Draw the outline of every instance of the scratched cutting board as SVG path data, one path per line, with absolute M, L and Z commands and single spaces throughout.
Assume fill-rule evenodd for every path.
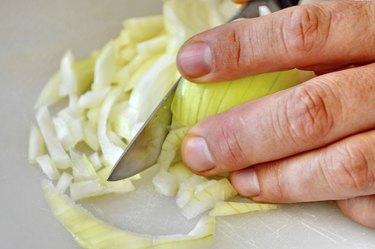
M 72 238 L 51 214 L 40 189 L 40 180 L 44 178 L 40 171 L 27 163 L 27 144 L 29 128 L 33 119 L 32 106 L 44 83 L 58 67 L 60 59 L 67 49 L 72 49 L 78 58 L 84 58 L 92 51 L 117 34 L 121 27 L 121 21 L 127 17 L 155 14 L 161 12 L 161 2 L 154 0 L 82 0 L 78 1 L 70 0 L 59 1 L 37 0 L 30 1 L 12 0 L 0 0 L 0 7 L 0 140 L 0 248 L 9 249 L 34 248 L 74 249 L 78 247 Z M 303 248 L 348 249 L 357 248 L 366 249 L 375 248 L 375 231 L 356 224 L 343 217 L 333 203 L 314 203 L 316 204 L 290 205 L 271 212 L 251 214 L 218 219 L 217 233 L 213 249 L 275 248 L 284 249 Z M 196 220 L 186 221 L 182 216 L 173 199 L 160 196 L 154 192 L 148 180 L 137 183 L 138 190 L 122 197 L 108 197 L 83 204 L 96 215 L 121 228 L 141 233 L 158 234 L 187 233 L 194 225 Z

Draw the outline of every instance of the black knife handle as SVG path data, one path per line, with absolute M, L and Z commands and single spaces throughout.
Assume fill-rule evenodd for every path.
M 281 9 L 291 7 L 297 5 L 298 5 L 299 1 L 300 0 L 278 0 L 279 5 Z

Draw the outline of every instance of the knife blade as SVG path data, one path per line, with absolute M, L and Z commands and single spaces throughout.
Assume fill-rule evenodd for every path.
M 130 177 L 139 173 L 154 165 L 159 157 L 163 143 L 168 133 L 172 118 L 171 105 L 177 88 L 182 79 L 181 77 L 162 100 L 127 147 L 122 155 L 115 165 L 107 181 L 116 181 Z M 284 7 L 289 7 L 298 3 L 296 0 L 253 0 L 242 7 L 235 16 L 230 19 L 229 22 L 239 18 L 251 18 L 259 16 L 259 10 L 260 6 L 266 6 L 272 13 Z
M 155 164 L 156 161 L 160 154 L 163 143 L 169 131 L 169 127 L 171 123 L 172 119 L 171 105 L 177 88 L 182 78 L 180 78 L 173 86 L 155 109 L 139 131 L 126 148 L 123 154 L 116 164 L 107 180 L 110 181 L 115 181 L 127 178 L 137 174 Z

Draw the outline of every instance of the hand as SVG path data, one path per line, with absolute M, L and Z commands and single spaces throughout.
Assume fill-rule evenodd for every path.
M 231 171 L 231 181 L 241 195 L 251 197 L 256 201 L 285 203 L 330 200 L 335 200 L 345 215 L 366 226 L 375 228 L 375 63 L 375 14 L 375 1 L 331 1 L 320 4 L 300 6 L 286 9 L 265 17 L 233 22 L 195 36 L 184 45 L 178 56 L 178 65 L 181 72 L 188 79 L 201 83 L 233 79 L 253 74 L 297 68 L 318 71 L 320 75 L 298 86 L 236 107 L 219 115 L 208 118 L 191 129 L 182 146 L 183 161 L 195 172 L 204 175 L 212 175 Z

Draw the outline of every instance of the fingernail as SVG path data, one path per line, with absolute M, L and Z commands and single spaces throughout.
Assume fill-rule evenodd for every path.
M 212 61 L 212 56 L 210 47 L 206 43 L 200 42 L 202 43 L 197 43 L 184 46 L 178 55 L 178 62 L 180 70 L 186 75 L 193 78 L 198 78 L 203 76 L 207 74 L 211 71 Z
M 199 172 L 201 172 L 209 170 L 215 167 L 215 165 L 207 144 L 205 139 L 200 137 L 188 137 L 184 142 L 184 146 L 183 157 L 186 164 L 193 170 Z
M 238 171 L 240 172 L 234 172 L 231 177 L 231 180 L 236 189 L 241 195 L 249 197 L 253 197 L 258 196 L 260 192 L 260 188 L 258 178 L 256 172 L 253 168 L 247 168 L 249 169 Z

